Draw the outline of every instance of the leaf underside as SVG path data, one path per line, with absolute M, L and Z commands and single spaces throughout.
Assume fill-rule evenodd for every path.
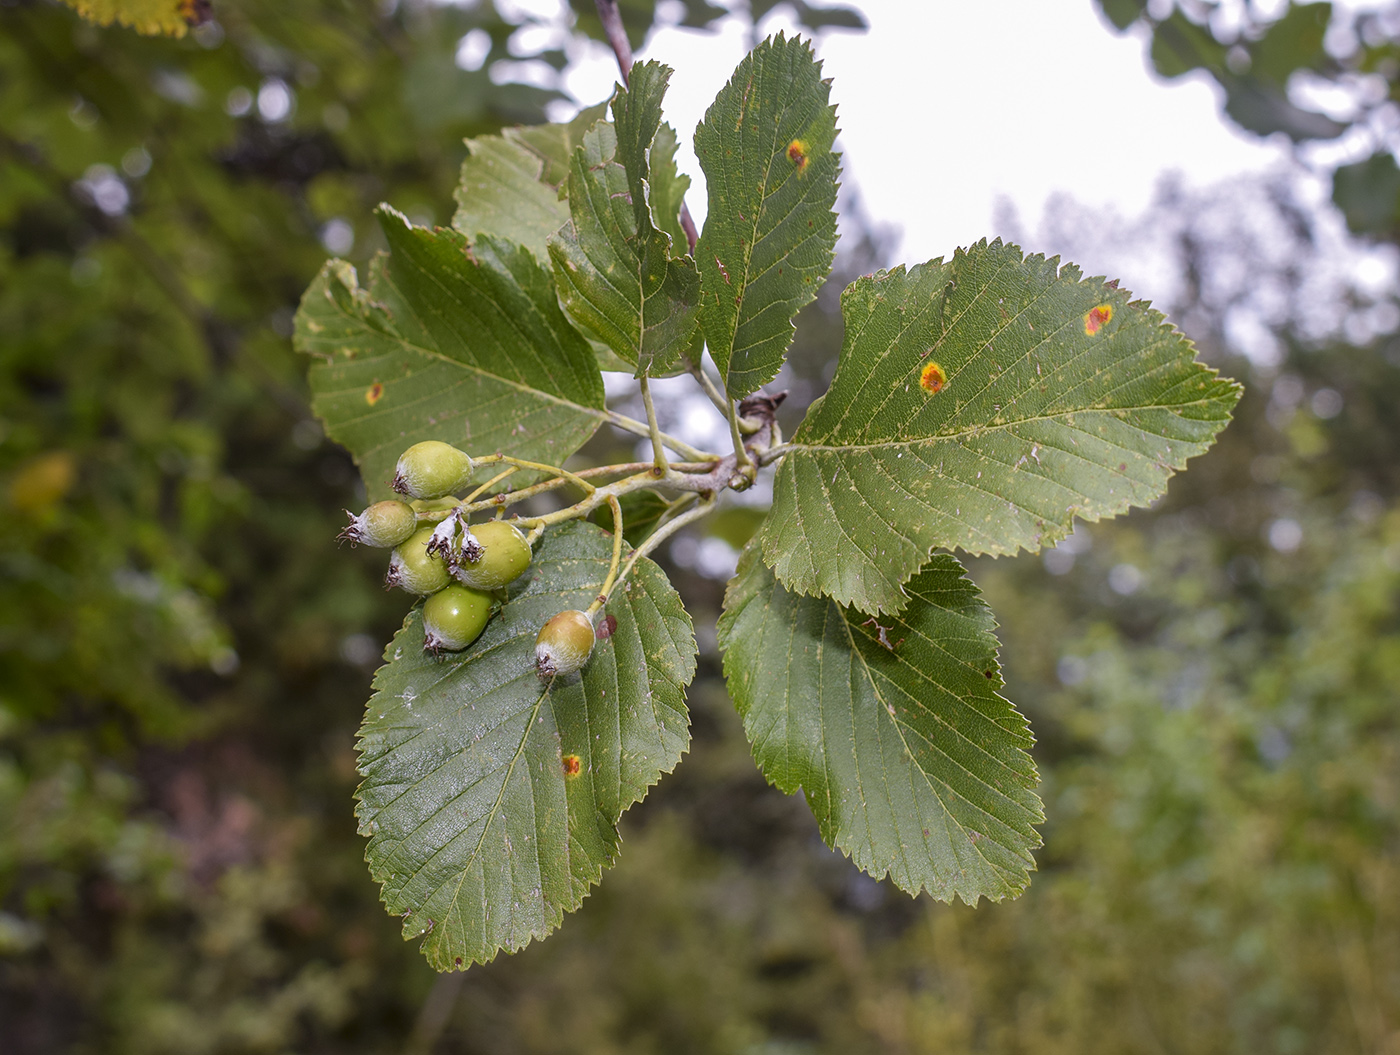
M 831 269 L 836 238 L 835 200 L 840 157 L 831 150 L 836 136 L 835 108 L 828 103 L 829 90 L 808 43 L 779 35 L 764 42 L 746 57 L 708 110 L 695 135 L 695 150 L 707 181 L 709 212 L 695 253 L 701 276 L 701 327 L 728 394 L 737 399 L 752 393 L 775 378 L 794 333 L 793 316 L 814 297 Z
M 690 177 L 679 172 L 675 158 L 679 143 L 675 130 L 667 122 L 662 122 L 652 143 L 649 160 L 650 177 L 649 184 L 651 208 L 657 227 L 672 238 L 673 254 L 679 255 L 690 250 L 680 220 L 681 207 L 691 183 Z
M 683 691 L 695 673 L 696 652 L 690 619 L 660 568 L 644 559 L 599 616 L 617 621 L 612 636 L 599 640 L 583 672 L 543 682 L 533 668 L 535 638 L 544 621 L 561 610 L 586 607 L 608 569 L 610 536 L 593 526 L 574 522 L 551 531 L 542 542 L 530 571 L 475 644 L 438 662 L 422 651 L 421 608 L 414 608 L 387 650 L 359 736 L 361 784 L 356 792 L 361 833 L 370 836 L 366 856 L 388 912 L 403 917 L 404 938 L 422 937 L 422 951 L 435 970 L 453 970 L 518 949 L 555 928 L 582 900 L 616 855 L 620 814 L 678 762 L 690 739 Z
M 568 201 L 561 199 L 560 188 L 566 180 L 574 149 L 581 143 L 584 134 L 605 112 L 601 105 L 584 110 L 569 123 L 505 129 L 500 136 L 484 136 L 466 141 L 470 155 L 463 161 L 459 183 L 455 191 L 457 207 L 451 226 L 474 240 L 479 234 L 494 235 L 521 243 L 533 252 L 539 261 L 547 262 L 546 240 L 569 218 Z
M 939 554 L 908 586 L 911 600 L 903 613 L 875 620 L 825 599 L 785 591 L 750 544 L 727 591 L 719 629 L 725 674 L 759 764 L 768 780 L 788 794 L 802 789 L 826 842 L 851 856 L 857 865 L 877 879 L 888 875 L 902 890 L 975 903 L 981 895 L 997 900 L 1024 890 L 1039 840 L 1033 825 L 1043 819 L 1027 722 L 997 691 L 1002 686 L 992 614 L 954 557 Z
M 296 347 L 325 359 L 309 370 L 315 412 L 325 422 L 328 435 L 352 451 L 372 500 L 389 497 L 394 465 L 404 449 L 424 439 L 439 439 L 476 454 L 505 450 L 520 458 L 559 464 L 582 445 L 606 416 L 602 383 L 591 348 L 562 315 L 550 274 L 516 243 L 484 235 L 471 245 L 456 231 L 410 227 L 400 215 L 386 208 L 379 213 L 392 253 L 375 261 L 368 289 L 359 288 L 354 269 L 340 260 L 329 262 L 304 296 L 296 320 Z
M 1075 515 L 1089 522 L 1147 504 L 1163 492 L 1171 474 L 1210 446 L 1238 399 L 1240 387 L 1195 361 L 1193 345 L 1145 304 L 1099 279 L 1081 280 L 1078 269 L 996 242 L 978 244 L 952 258 L 859 279 L 842 294 L 845 339 L 836 376 L 797 431 L 775 478 L 773 511 L 761 532 L 764 558 L 791 591 L 824 594 L 868 612 L 897 611 L 908 601 L 903 586 L 937 547 L 990 555 L 1037 549 L 1067 535 Z

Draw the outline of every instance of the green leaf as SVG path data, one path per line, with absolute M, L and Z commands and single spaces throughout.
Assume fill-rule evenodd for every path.
M 1081 280 L 1078 269 L 1037 255 L 1025 259 L 1017 246 L 983 242 L 952 257 L 856 280 L 842 295 L 845 339 L 832 388 L 810 409 L 775 477 L 773 511 L 762 530 L 763 555 L 787 587 L 801 593 L 822 593 L 867 612 L 899 610 L 907 598 L 900 585 L 924 565 L 935 547 L 992 555 L 1037 549 L 1068 534 L 1076 514 L 1088 522 L 1146 504 L 1163 492 L 1171 473 L 1205 450 L 1228 420 L 1241 388 L 1194 361 L 1193 345 L 1146 305 L 1101 279 Z M 943 375 L 941 390 L 932 394 L 922 386 L 926 371 Z
M 689 345 L 697 327 L 698 276 L 690 259 L 672 259 L 672 239 L 653 225 L 648 199 L 648 150 L 659 126 L 661 99 L 671 70 L 655 62 L 633 67 L 630 90 L 619 89 L 612 105 L 617 124 L 599 122 L 584 137 L 583 144 L 575 151 L 567 186 L 571 218 L 548 243 L 562 302 L 580 328 L 642 374 L 660 374 L 672 368 Z
M 1300 69 L 1320 70 L 1333 62 L 1324 47 L 1324 40 L 1332 15 L 1332 4 L 1324 3 L 1292 3 L 1285 10 L 1283 16 L 1272 24 L 1261 39 L 1248 46 L 1251 74 L 1283 86 L 1294 72 Z
M 835 108 L 828 103 L 829 90 L 808 43 L 779 35 L 761 44 L 740 63 L 696 130 L 695 148 L 708 185 L 708 215 L 696 252 L 701 278 L 701 327 L 728 394 L 737 398 L 751 393 L 775 378 L 794 333 L 793 315 L 813 299 L 831 269 L 836 237 L 835 201 L 840 157 L 831 150 L 836 136 Z
M 671 237 L 673 255 L 689 254 L 687 238 L 680 222 L 681 207 L 691 184 L 690 176 L 679 173 L 675 159 L 678 143 L 676 132 L 668 123 L 662 122 L 652 143 L 650 154 L 650 201 L 654 220 L 658 228 Z
M 1286 87 L 1250 76 L 1240 77 L 1221 73 L 1216 76 L 1226 91 L 1225 113 L 1242 127 L 1261 136 L 1283 132 L 1296 142 L 1311 139 L 1334 139 L 1343 134 L 1349 126 L 1318 112 L 1302 109 L 1289 100 Z
M 405 448 L 424 439 L 440 439 L 477 454 L 507 449 L 517 457 L 560 464 L 589 438 L 606 415 L 602 382 L 590 347 L 562 315 L 550 275 L 520 245 L 485 235 L 472 244 L 454 230 L 411 228 L 401 216 L 385 206 L 379 213 L 393 255 L 376 261 L 369 290 L 359 288 L 353 267 L 331 260 L 305 294 L 296 321 L 297 349 L 324 358 L 309 371 L 314 409 L 326 424 L 328 435 L 352 451 L 372 499 L 388 496 L 395 462 Z
M 1343 212 L 1349 229 L 1358 234 L 1378 235 L 1393 231 L 1400 216 L 1400 170 L 1391 154 L 1386 150 L 1354 164 L 1338 167 L 1333 174 L 1333 201 Z
M 616 136 L 616 160 L 623 165 L 637 232 L 646 231 L 653 225 L 648 202 L 647 181 L 650 175 L 649 150 L 660 126 L 662 102 L 673 70 L 661 63 L 649 61 L 634 65 L 630 71 L 628 87 L 618 88 L 611 102 L 611 108 Z
M 357 791 L 360 832 L 370 837 L 366 857 L 389 914 L 402 916 L 404 938 L 423 937 L 422 951 L 435 970 L 447 971 L 512 951 L 551 931 L 581 901 L 618 853 L 617 823 L 623 811 L 678 762 L 690 739 L 683 691 L 695 673 L 696 651 L 690 619 L 660 568 L 644 559 L 602 612 L 613 634 L 599 641 L 581 674 L 542 681 L 533 670 L 535 638 L 544 621 L 561 610 L 586 607 L 607 571 L 612 540 L 594 526 L 573 523 L 547 533 L 526 579 L 470 648 L 438 662 L 422 652 L 421 608 L 415 608 L 387 649 L 359 736 L 361 783 Z
M 1039 779 L 1028 751 L 1034 741 L 1023 717 L 997 691 L 1001 686 L 993 616 L 955 558 L 940 554 L 908 587 L 912 600 L 904 613 L 877 621 L 824 598 L 804 597 L 786 591 L 749 546 L 727 591 L 718 630 L 726 677 L 760 767 L 769 781 L 787 793 L 803 791 L 824 839 L 877 879 L 887 874 L 902 890 L 975 904 L 980 895 L 997 900 L 1025 889 L 1043 812 L 1033 789 Z
M 585 132 L 604 114 L 603 105 L 584 110 L 570 123 L 507 129 L 499 136 L 485 136 L 466 141 L 470 155 L 463 161 L 460 182 L 454 194 L 458 204 L 452 226 L 473 239 L 482 233 L 517 241 L 531 250 L 542 261 L 546 260 L 546 241 L 569 217 L 568 203 L 561 199 L 560 188 L 567 177 L 570 160 Z
M 1204 68 L 1215 74 L 1222 74 L 1226 69 L 1226 47 L 1215 38 L 1208 27 L 1195 24 L 1179 10 L 1174 10 L 1168 18 L 1154 26 L 1150 55 L 1153 64 L 1159 74 L 1168 79 L 1179 77 L 1195 69 Z
M 1115 28 L 1121 31 L 1126 29 L 1146 11 L 1146 0 L 1098 0 L 1098 5 L 1105 15 Z

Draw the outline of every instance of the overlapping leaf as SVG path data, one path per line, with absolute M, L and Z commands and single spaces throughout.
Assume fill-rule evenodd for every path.
M 934 547 L 994 555 L 1036 548 L 1065 536 L 1075 515 L 1091 521 L 1145 504 L 1162 493 L 1172 472 L 1209 446 L 1239 398 L 1239 387 L 1196 362 L 1192 345 L 1156 312 L 1101 280 L 1082 280 L 1076 268 L 1037 256 L 1025 258 L 1015 246 L 982 242 L 954 258 L 859 279 L 842 296 L 846 334 L 835 380 L 798 430 L 775 479 L 774 507 L 762 533 L 763 556 L 787 587 L 800 593 L 822 593 L 867 612 L 900 610 L 907 599 L 901 585 L 926 563 Z
M 672 238 L 672 254 L 679 256 L 690 251 L 680 219 L 682 206 L 691 182 L 690 177 L 679 172 L 675 158 L 679 144 L 675 130 L 667 122 L 662 122 L 657 131 L 650 150 L 649 167 L 649 199 L 654 220 L 657 227 Z
M 702 287 L 701 323 L 710 352 L 731 397 L 744 397 L 775 378 L 794 333 L 793 315 L 813 299 L 830 270 L 836 238 L 835 202 L 840 158 L 831 150 L 836 134 L 835 109 L 828 103 L 829 87 L 807 42 L 778 35 L 763 42 L 742 61 L 695 131 L 695 148 L 708 185 L 708 215 L 696 252 Z
M 297 347 L 326 360 L 310 368 L 313 406 L 332 437 L 353 452 L 372 498 L 386 497 L 395 462 L 405 448 L 423 439 L 440 439 L 472 452 L 506 450 L 518 457 L 560 464 L 589 438 L 606 415 L 601 378 L 591 349 L 560 311 L 552 279 L 527 250 L 505 239 L 483 236 L 472 245 L 458 232 L 410 227 L 400 215 L 386 208 L 379 213 L 393 254 L 375 263 L 368 291 L 359 287 L 353 267 L 337 260 L 329 263 L 305 294 L 296 321 Z
M 615 123 L 599 122 L 584 137 L 583 144 L 574 152 L 568 183 L 570 219 L 548 243 L 562 302 L 581 329 L 641 374 L 659 374 L 671 368 L 689 346 L 697 327 L 698 278 L 692 260 L 672 258 L 672 239 L 654 225 L 648 200 L 649 149 L 659 127 L 661 103 L 670 69 L 654 62 L 633 67 L 630 90 L 620 89 L 612 102 Z
M 469 649 L 438 662 L 423 653 L 420 609 L 414 609 L 386 652 L 360 734 L 360 831 L 370 837 L 366 856 L 388 912 L 403 916 L 403 935 L 423 938 L 422 950 L 434 969 L 448 970 L 491 959 L 499 950 L 513 951 L 558 926 L 563 914 L 576 908 L 616 855 L 620 814 L 678 762 L 689 741 L 684 689 L 694 674 L 696 650 L 689 617 L 661 570 L 645 559 L 601 614 L 613 633 L 598 642 L 582 673 L 543 682 L 533 670 L 533 651 L 538 628 L 557 611 L 588 605 L 608 567 L 612 544 L 606 532 L 577 522 L 546 534 L 527 579 Z
M 774 577 L 750 544 L 727 591 L 718 631 L 729 689 L 739 708 L 758 763 L 770 782 L 790 794 L 801 788 L 826 840 L 878 879 L 887 875 L 904 890 L 975 903 L 980 895 L 996 900 L 1024 889 L 1038 839 L 1033 825 L 1042 819 L 1026 721 L 997 691 L 1001 684 L 992 615 L 954 557 L 940 554 L 907 586 L 911 599 L 903 614 L 874 620 L 825 598 L 791 594 Z
M 546 241 L 569 217 L 569 205 L 560 195 L 574 150 L 582 141 L 583 135 L 604 113 L 603 105 L 583 110 L 572 122 L 503 130 L 501 136 L 484 136 L 466 141 L 470 155 L 464 160 L 455 196 L 458 204 L 452 226 L 473 239 L 484 233 L 516 241 L 533 251 L 541 262 L 547 261 Z

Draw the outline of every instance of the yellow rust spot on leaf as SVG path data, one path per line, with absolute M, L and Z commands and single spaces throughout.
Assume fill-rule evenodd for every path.
M 383 384 L 379 382 L 375 382 L 365 391 L 365 401 L 370 406 L 374 406 L 382 397 L 384 393 L 384 388 Z
M 1113 308 L 1111 304 L 1101 304 L 1091 309 L 1084 317 L 1084 330 L 1087 336 L 1095 336 L 1103 326 L 1107 324 L 1113 318 Z
M 575 777 L 579 775 L 581 768 L 581 760 L 579 755 L 575 754 L 567 754 L 562 757 L 562 765 L 565 776 L 569 778 Z
M 788 159 L 795 165 L 800 173 L 804 171 L 809 161 L 808 147 L 805 141 L 800 139 L 794 139 L 788 146 L 786 151 Z
M 942 367 L 936 362 L 930 361 L 923 366 L 920 373 L 920 385 L 928 394 L 933 395 L 941 391 L 947 381 L 947 377 Z

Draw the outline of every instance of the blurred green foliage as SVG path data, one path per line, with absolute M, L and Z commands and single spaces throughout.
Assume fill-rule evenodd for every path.
M 219 22 L 175 43 L 90 27 L 57 5 L 0 0 L 0 1045 L 7 1053 L 478 1052 L 720 1053 L 975 1052 L 1388 1052 L 1400 1028 L 1400 739 L 1393 686 L 1400 675 L 1400 341 L 1305 348 L 1285 332 L 1286 362 L 1265 372 L 1205 351 L 1248 384 L 1239 419 L 1155 510 L 1084 532 L 1069 562 L 980 561 L 973 571 L 1002 618 L 1009 693 L 1036 723 L 1049 819 L 1040 870 L 1022 900 L 973 910 L 910 900 L 867 878 L 822 845 L 804 805 L 763 785 L 721 684 L 711 641 L 692 695 L 695 750 L 624 822 L 625 852 L 605 883 L 550 941 L 464 974 L 433 976 L 375 901 L 351 815 L 354 732 L 372 668 L 403 607 L 379 593 L 380 555 L 334 548 L 339 508 L 358 501 L 350 461 L 321 440 L 287 336 L 292 307 L 332 245 L 362 260 L 376 247 L 369 209 L 383 198 L 419 217 L 447 221 L 463 137 L 542 117 L 548 90 L 493 82 L 488 71 L 516 29 L 492 7 L 251 0 L 219 8 Z M 834 287 L 804 313 L 790 380 L 794 416 L 828 380 L 839 335 Z M 722 584 L 675 570 L 698 623 L 713 622 Z M 475 72 L 452 63 L 458 39 L 479 27 L 494 49 Z M 880 239 L 851 232 L 846 277 L 879 264 Z M 736 546 L 753 527 L 738 510 L 715 527 Z M 1221 321 L 1195 307 L 1203 341 Z
M 1333 199 L 1354 232 L 1391 241 L 1400 240 L 1400 170 L 1395 160 L 1400 144 L 1393 113 L 1400 98 L 1400 5 L 1390 0 L 1374 4 L 1335 4 L 1328 2 L 1288 2 L 1281 6 L 1213 0 L 1173 0 L 1156 6 L 1144 0 L 1096 0 L 1105 17 L 1119 31 L 1147 30 L 1151 64 L 1162 77 L 1171 79 L 1202 70 L 1224 90 L 1224 113 L 1244 131 L 1262 136 L 1280 133 L 1297 145 L 1341 140 L 1346 146 L 1341 155 L 1360 159 L 1338 164 L 1339 151 L 1318 155 L 1317 167 L 1333 173 Z

